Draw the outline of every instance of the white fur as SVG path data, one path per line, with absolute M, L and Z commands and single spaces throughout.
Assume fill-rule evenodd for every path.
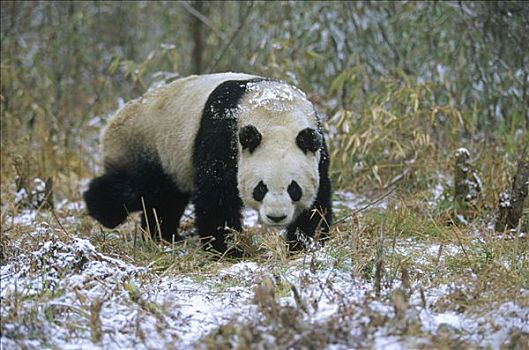
M 320 151 L 305 154 L 296 144 L 296 137 L 301 130 L 309 127 L 317 129 L 317 122 L 313 107 L 302 92 L 282 82 L 270 81 L 254 83 L 249 86 L 248 91 L 241 101 L 238 122 L 239 128 L 248 125 L 254 125 L 262 135 L 262 142 L 251 154 L 249 150 L 243 150 L 239 143 L 238 184 L 239 193 L 245 205 L 258 211 L 261 222 L 269 226 L 285 226 L 292 222 L 302 211 L 310 208 L 314 201 L 318 190 L 319 178 L 318 166 L 320 157 Z M 302 199 L 298 202 L 293 202 L 287 191 L 288 186 L 294 179 L 302 189 Z M 262 202 L 255 201 L 252 194 L 260 180 L 269 188 Z M 267 216 L 287 216 L 282 222 L 276 223 L 267 218 Z

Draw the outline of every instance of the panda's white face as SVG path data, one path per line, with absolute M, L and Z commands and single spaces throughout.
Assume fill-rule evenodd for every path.
M 310 208 L 314 201 L 318 192 L 319 180 L 318 166 L 320 157 L 321 137 L 316 130 L 309 128 L 295 131 L 281 126 L 270 128 L 263 135 L 253 125 L 248 125 L 241 128 L 239 134 L 240 155 L 238 166 L 238 187 L 240 196 L 245 205 L 258 211 L 261 223 L 270 226 L 286 226 L 294 222 L 297 217 L 301 212 Z

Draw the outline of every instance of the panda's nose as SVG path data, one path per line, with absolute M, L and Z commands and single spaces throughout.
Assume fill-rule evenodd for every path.
M 276 223 L 278 223 L 282 221 L 286 218 L 286 214 L 285 216 L 275 216 L 267 215 L 267 217 L 271 220 Z

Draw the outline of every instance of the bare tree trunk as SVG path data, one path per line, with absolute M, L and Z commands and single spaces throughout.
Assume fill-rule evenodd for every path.
M 203 29 L 204 25 L 200 19 L 195 16 L 191 16 L 191 29 L 193 40 L 192 58 L 191 56 L 193 71 L 194 74 L 199 74 L 203 72 L 203 54 L 204 50 L 203 33 Z M 192 4 L 196 11 L 203 14 L 206 9 L 205 1 L 193 1 Z
M 510 193 L 506 191 L 500 194 L 499 213 L 495 228 L 496 228 L 496 231 L 503 231 L 506 229 L 512 229 L 517 227 L 522 217 L 524 202 L 528 194 L 529 188 L 529 158 L 528 145 L 526 145 L 518 162 L 516 173 L 513 180 L 512 188 Z

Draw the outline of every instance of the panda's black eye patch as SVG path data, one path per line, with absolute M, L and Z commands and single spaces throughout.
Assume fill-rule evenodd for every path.
M 249 149 L 250 153 L 254 153 L 253 152 L 261 142 L 262 136 L 255 126 L 251 125 L 243 126 L 239 131 L 239 140 L 241 144 L 243 149 Z
M 287 190 L 292 200 L 295 201 L 295 202 L 300 200 L 302 196 L 302 190 L 301 188 L 296 181 L 292 181 Z
M 260 181 L 253 191 L 253 198 L 257 201 L 259 202 L 262 201 L 268 191 L 268 189 L 266 185 L 261 181 Z
M 322 145 L 322 137 L 319 132 L 311 128 L 305 128 L 299 132 L 296 138 L 296 143 L 301 150 L 305 153 L 309 152 L 315 153 Z

